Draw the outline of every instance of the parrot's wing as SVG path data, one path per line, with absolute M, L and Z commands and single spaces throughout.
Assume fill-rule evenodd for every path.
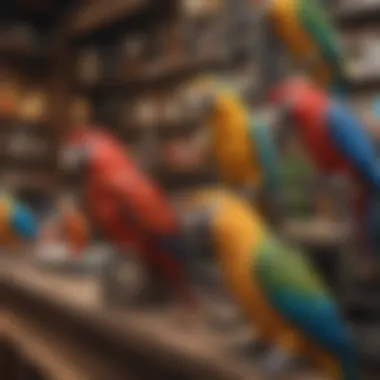
M 258 251 L 257 261 L 254 266 L 254 271 L 263 292 L 274 308 L 289 322 L 311 340 L 339 355 L 343 354 L 351 347 L 349 336 L 341 319 L 336 306 L 318 275 L 300 252 L 286 246 L 273 237 L 267 236 Z
M 297 12 L 299 16 L 299 19 L 303 27 L 311 38 L 316 42 L 324 59 L 337 70 L 341 70 L 342 62 L 342 57 L 335 31 L 334 31 L 325 11 L 320 3 L 316 0 L 297 0 Z
M 278 188 L 279 183 L 279 173 L 278 160 L 272 136 L 270 135 L 270 131 L 269 127 L 257 121 L 252 118 L 248 129 L 250 138 L 253 145 L 258 155 L 260 163 L 263 169 L 265 184 L 270 190 L 274 190 Z
M 154 236 L 159 235 L 165 235 L 173 232 L 176 228 L 176 220 L 172 210 L 162 194 L 155 188 L 154 184 L 144 180 L 138 175 L 132 176 L 128 172 L 123 175 L 119 175 L 109 176 L 108 181 L 109 193 L 119 205 L 120 214 L 127 223 L 131 223 L 142 231 Z
M 369 136 L 355 116 L 348 108 L 336 102 L 328 109 L 326 116 L 326 124 L 331 138 L 340 153 L 344 155 L 349 161 L 351 165 L 361 177 L 376 189 L 380 189 L 380 174 L 375 147 Z

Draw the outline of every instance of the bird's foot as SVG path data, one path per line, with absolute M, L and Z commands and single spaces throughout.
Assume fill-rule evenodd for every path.
M 263 369 L 268 375 L 271 380 L 281 380 L 286 378 L 286 376 L 291 370 L 294 360 L 293 356 L 281 349 L 277 348 L 277 349 L 273 350 L 268 354 L 264 360 L 263 365 Z

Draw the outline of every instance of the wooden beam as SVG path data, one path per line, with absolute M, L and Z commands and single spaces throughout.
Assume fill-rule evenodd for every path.
M 139 13 L 141 10 L 145 9 L 150 2 L 150 0 L 110 0 L 108 1 L 100 1 L 91 3 L 83 6 L 77 10 L 69 22 L 70 26 L 70 34 L 72 37 L 76 37 L 104 27 L 123 18 Z

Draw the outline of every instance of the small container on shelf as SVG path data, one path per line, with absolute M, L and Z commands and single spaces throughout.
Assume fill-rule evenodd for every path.
M 22 121 L 26 123 L 35 123 L 42 122 L 46 119 L 47 103 L 46 93 L 42 90 L 37 89 L 24 93 L 24 94 L 20 102 L 18 118 Z
M 186 17 L 194 19 L 207 18 L 219 13 L 222 9 L 223 5 L 223 1 L 219 0 L 210 0 L 206 1 L 202 0 L 181 0 L 181 8 L 182 12 Z
M 12 81 L 0 84 L 0 118 L 13 118 L 17 116 L 17 112 L 19 105 L 20 96 L 21 90 L 17 83 Z
M 92 118 L 92 109 L 91 104 L 87 98 L 81 97 L 76 97 L 78 98 L 74 98 L 70 106 L 70 119 L 71 123 L 75 125 L 80 124 L 85 124 L 89 123 Z
M 221 35 L 219 25 L 212 23 L 199 26 L 198 30 L 195 33 L 194 37 L 197 41 L 196 50 L 196 60 L 199 61 L 217 58 L 222 56 L 224 53 L 224 49 L 223 42 L 221 39 Z
M 101 59 L 100 52 L 98 48 L 90 48 L 81 51 L 78 55 L 77 65 L 76 70 L 77 77 L 80 82 L 81 83 L 90 85 L 95 84 L 100 81 L 103 69 L 103 65 Z
M 136 123 L 138 126 L 145 129 L 153 126 L 157 122 L 157 118 L 156 105 L 154 101 L 151 97 L 144 97 L 135 103 L 134 112 Z
M 178 91 L 179 90 L 174 90 L 172 91 L 171 91 L 165 96 L 162 109 L 163 111 L 163 116 L 162 116 L 164 123 L 173 124 L 174 124 L 180 121 L 182 116 L 181 100 L 179 96 L 177 95 Z
M 146 42 L 143 55 L 144 63 L 144 76 L 149 77 L 155 77 L 159 75 L 164 68 L 165 63 L 163 53 L 163 31 L 162 26 L 158 28 L 153 28 L 151 32 L 146 36 Z
M 163 166 L 169 171 L 201 171 L 208 159 L 209 155 L 208 135 L 202 132 L 198 132 L 190 136 L 173 139 L 162 144 L 161 155 L 161 161 Z
M 119 59 L 117 73 L 120 74 L 120 77 L 132 80 L 143 75 L 144 69 L 144 61 L 143 56 L 146 43 L 144 35 L 138 34 L 133 35 L 125 37 L 121 40 L 120 45 L 120 49 L 121 53 Z
M 176 68 L 184 64 L 186 56 L 185 55 L 185 38 L 183 28 L 178 24 L 170 24 L 163 28 L 163 52 L 165 67 L 169 69 L 172 68 Z

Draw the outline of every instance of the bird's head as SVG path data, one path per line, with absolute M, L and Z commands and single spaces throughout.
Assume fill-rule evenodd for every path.
M 299 128 L 308 128 L 310 120 L 314 118 L 319 109 L 323 109 L 328 99 L 325 93 L 315 84 L 303 76 L 296 76 L 292 77 L 289 77 L 272 88 L 269 93 L 269 99 L 275 107 L 277 115 L 277 123 L 283 127 L 290 125 Z
M 234 87 L 232 83 L 210 76 L 206 76 L 198 78 L 191 83 L 188 91 L 187 92 L 187 101 L 191 108 L 212 128 L 225 129 L 232 125 L 229 121 L 236 116 L 236 111 L 241 109 L 242 100 L 238 88 Z
M 104 147 L 113 143 L 113 138 L 103 129 L 96 126 L 84 125 L 74 128 L 68 133 L 61 149 L 59 160 L 60 167 L 66 175 L 68 180 L 74 180 L 82 177 L 85 172 L 90 169 L 94 169 L 97 161 L 101 161 L 101 157 L 106 153 Z

